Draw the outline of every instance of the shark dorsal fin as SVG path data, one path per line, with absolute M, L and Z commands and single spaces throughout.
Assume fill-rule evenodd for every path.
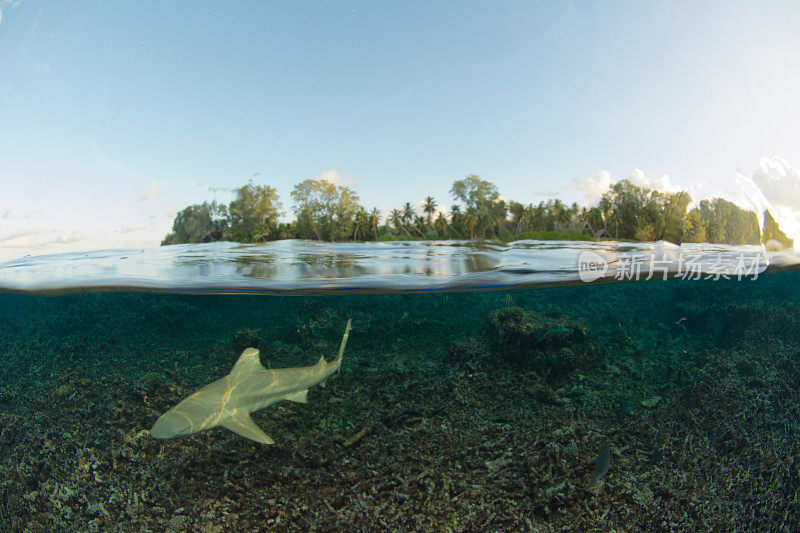
M 247 438 L 263 444 L 274 444 L 274 440 L 267 435 L 251 418 L 249 412 L 241 411 L 222 421 L 220 425 L 233 432 Z
M 243 351 L 230 373 L 231 376 L 240 377 L 244 377 L 256 372 L 265 371 L 266 369 L 260 364 L 260 353 L 258 349 L 252 348 L 248 348 Z

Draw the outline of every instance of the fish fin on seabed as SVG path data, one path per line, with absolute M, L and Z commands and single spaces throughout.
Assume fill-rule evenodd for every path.
M 223 421 L 220 425 L 233 432 L 244 437 L 263 444 L 274 444 L 274 440 L 270 437 L 253 421 L 248 412 L 241 412 Z
M 325 388 L 326 386 L 327 378 L 326 378 L 319 383 L 322 388 Z
M 300 391 L 286 397 L 286 400 L 298 403 L 307 403 L 307 399 L 308 389 Z

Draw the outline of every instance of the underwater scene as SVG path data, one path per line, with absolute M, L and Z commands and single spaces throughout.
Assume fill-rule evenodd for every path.
M 260 246 L 186 245 L 153 250 L 30 257 L 0 263 L 0 524 L 13 531 L 461 531 L 642 530 L 796 531 L 800 525 L 800 281 L 791 257 L 749 247 L 528 242 L 501 247 L 466 243 L 331 244 L 288 242 Z M 608 263 L 587 280 L 582 257 L 589 251 Z M 714 261 L 687 275 L 680 267 L 698 257 Z M 663 277 L 648 261 L 657 254 L 668 257 Z M 758 265 L 741 276 L 742 256 Z M 644 263 L 634 277 L 624 264 Z
M 0 0 L 0 532 L 686 532 L 800 532 L 800 1 L 521 1 L 131 2 Z

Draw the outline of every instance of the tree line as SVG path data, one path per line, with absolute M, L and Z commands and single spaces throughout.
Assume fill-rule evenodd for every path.
M 450 190 L 454 202 L 447 216 L 433 197 L 425 197 L 418 212 L 410 201 L 395 209 L 384 219 L 378 209 L 368 210 L 360 204 L 358 195 L 352 188 L 335 184 L 324 179 L 307 179 L 296 185 L 291 192 L 294 220 L 287 222 L 280 220 L 285 211 L 275 187 L 250 183 L 236 190 L 234 200 L 228 205 L 214 202 L 191 205 L 176 214 L 172 230 L 162 241 L 161 245 L 218 241 L 259 242 L 283 239 L 309 239 L 328 241 L 471 239 L 491 239 L 507 241 L 526 238 L 587 240 L 600 238 L 637 241 L 703 242 L 738 245 L 778 240 L 786 248 L 794 244 L 780 229 L 768 210 L 764 215 L 762 232 L 757 214 L 721 198 L 703 200 L 690 211 L 691 198 L 687 192 L 661 192 L 638 186 L 626 179 L 612 184 L 596 205 L 588 207 L 565 203 L 558 199 L 526 204 L 501 198 L 496 185 L 474 174 L 454 182 Z

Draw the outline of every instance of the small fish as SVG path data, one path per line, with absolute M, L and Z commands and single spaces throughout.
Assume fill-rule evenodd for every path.
M 590 481 L 590 486 L 595 484 L 606 475 L 609 470 L 611 457 L 610 454 L 610 447 L 607 445 L 603 445 L 600 449 L 596 460 L 595 461 L 595 466 Z

